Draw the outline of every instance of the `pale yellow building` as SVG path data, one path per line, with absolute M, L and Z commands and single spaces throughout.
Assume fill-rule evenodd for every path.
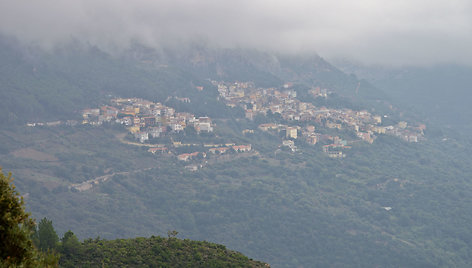
M 286 137 L 289 138 L 297 139 L 297 128 L 293 127 L 287 127 L 286 130 Z

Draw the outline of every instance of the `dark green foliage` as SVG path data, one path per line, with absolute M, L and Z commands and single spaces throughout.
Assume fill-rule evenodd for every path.
M 73 232 L 69 230 L 69 231 L 66 232 L 61 240 L 61 244 L 60 245 L 59 250 L 61 253 L 62 258 L 65 259 L 71 258 L 71 256 L 73 256 L 78 255 L 81 249 L 81 244 L 76 236 Z
M 48 218 L 42 218 L 38 225 L 37 231 L 35 232 L 35 236 L 37 236 L 37 246 L 40 250 L 45 251 L 52 250 L 56 249 L 58 244 L 59 240 L 57 233 L 55 231 L 51 220 L 46 219 Z
M 31 262 L 35 253 L 30 236 L 32 228 L 34 224 L 33 220 L 29 218 L 29 214 L 24 211 L 24 206 L 23 199 L 21 198 L 13 185 L 11 185 L 12 181 L 11 174 L 5 176 L 0 168 L 0 210 L 1 214 L 0 221 L 0 257 L 3 264 L 8 264 L 17 265 Z
M 23 199 L 15 189 L 11 175 L 5 176 L 0 167 L 0 267 L 53 267 L 57 261 L 56 257 L 52 254 L 42 254 L 38 252 L 33 245 L 31 238 L 34 222 L 24 210 L 24 206 Z
M 63 248 L 61 252 L 60 266 L 63 267 L 266 267 L 264 263 L 251 260 L 240 253 L 226 249 L 225 246 L 207 242 L 193 241 L 187 239 L 183 240 L 173 237 L 165 238 L 152 236 L 151 238 L 120 239 L 114 240 L 88 239 L 81 243 L 74 242 L 74 252 L 69 249 Z

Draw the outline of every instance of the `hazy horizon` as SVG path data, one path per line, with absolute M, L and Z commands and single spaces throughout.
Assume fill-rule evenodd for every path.
M 108 1 L 93 1 L 87 0 L 70 2 L 51 1 L 22 2 L 0 1 L 0 34 L 12 36 L 27 44 L 34 44 L 44 48 L 51 48 L 76 40 L 108 50 L 119 51 L 136 42 L 152 47 L 173 46 L 190 42 L 199 42 L 215 47 L 232 48 L 236 47 L 294 53 L 301 52 L 315 52 L 325 58 L 348 58 L 368 64 L 397 65 L 425 65 L 443 63 L 455 63 L 472 65 L 472 55 L 469 51 L 472 44 L 472 4 L 464 0 L 433 2 L 421 0 L 407 1 L 378 1 L 368 0 L 355 2 L 342 0 L 328 2 L 299 0 L 295 2 L 271 1 L 247 1 L 227 2 L 206 0 L 202 1 Z

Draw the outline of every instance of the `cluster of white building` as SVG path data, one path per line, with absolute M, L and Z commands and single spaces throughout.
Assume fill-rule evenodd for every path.
M 142 143 L 152 138 L 156 138 L 169 133 L 177 133 L 189 126 L 193 127 L 197 133 L 206 132 L 213 132 L 212 120 L 208 117 L 196 117 L 192 113 L 177 112 L 172 108 L 164 105 L 160 103 L 156 103 L 138 98 L 119 98 L 111 100 L 111 105 L 93 109 L 87 109 L 82 112 L 83 120 L 83 124 L 101 125 L 105 122 L 113 122 L 125 125 L 132 134 Z
M 300 134 L 309 144 L 315 144 L 321 140 L 326 140 L 332 143 L 326 145 L 323 150 L 332 157 L 345 157 L 340 149 L 349 148 L 344 142 L 339 143 L 339 137 L 333 137 L 319 134 L 314 132 L 314 126 L 300 127 L 312 122 L 318 126 L 330 129 L 349 130 L 354 132 L 359 139 L 372 144 L 377 135 L 383 134 L 397 136 L 408 142 L 417 142 L 424 138 L 424 125 L 412 127 L 405 122 L 400 122 L 394 125 L 382 126 L 382 116 L 374 115 L 365 110 L 357 111 L 350 109 L 336 109 L 316 106 L 308 102 L 303 102 L 297 99 L 297 92 L 291 88 L 291 83 L 286 84 L 279 89 L 273 88 L 258 88 L 251 82 L 237 82 L 231 83 L 212 81 L 218 88 L 220 97 L 228 106 L 244 108 L 246 118 L 253 120 L 258 113 L 264 115 L 278 113 L 283 119 L 293 122 L 292 126 L 277 124 L 260 124 L 259 129 L 266 131 L 272 130 L 285 131 L 287 140 L 293 140 L 299 138 Z M 307 91 L 314 97 L 329 97 L 330 91 L 318 87 Z M 286 141 L 283 145 L 287 146 L 294 150 L 297 148 L 290 142 Z

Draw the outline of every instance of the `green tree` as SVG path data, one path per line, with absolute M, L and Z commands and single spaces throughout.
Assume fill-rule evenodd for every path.
M 82 246 L 80 242 L 73 232 L 69 230 L 64 235 L 61 239 L 60 248 L 59 246 L 60 258 L 60 265 L 63 267 L 74 267 L 74 259 L 75 261 L 76 256 L 80 256 L 82 253 L 81 246 Z
M 57 262 L 57 258 L 52 254 L 45 255 L 38 252 L 34 246 L 31 238 L 35 224 L 33 219 L 31 219 L 29 213 L 25 212 L 23 199 L 15 188 L 11 174 L 5 176 L 0 167 L 0 267 L 47 267 L 56 266 Z
M 66 232 L 61 240 L 61 253 L 70 255 L 73 254 L 77 254 L 80 248 L 80 243 L 77 237 L 73 232 L 69 230 L 69 231 Z
M 53 227 L 52 221 L 46 218 L 46 217 L 42 219 L 41 220 L 38 225 L 37 237 L 39 242 L 38 246 L 40 250 L 45 251 L 57 249 L 56 248 L 59 241 L 59 238 Z
M 18 265 L 32 260 L 34 253 L 34 248 L 30 236 L 34 221 L 29 218 L 29 214 L 24 211 L 24 203 L 23 199 L 15 189 L 15 187 L 12 183 L 13 179 L 9 173 L 6 177 L 0 169 L 0 250 L 0 256 L 4 264 L 11 265 Z

